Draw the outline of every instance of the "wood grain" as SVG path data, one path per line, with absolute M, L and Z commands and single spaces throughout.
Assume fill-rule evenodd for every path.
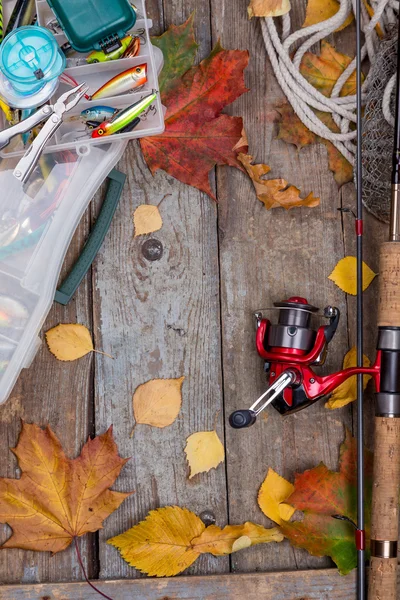
M 103 581 L 98 584 L 101 591 L 116 600 L 188 600 L 241 600 L 245 599 L 250 600 L 320 600 L 348 600 L 355 597 L 355 579 L 354 574 L 344 577 L 339 575 L 335 569 L 325 570 L 254 574 L 209 576 L 203 577 L 196 576 L 165 579 L 128 580 L 120 581 Z M 0 588 L 0 600 L 98 600 L 99 595 L 85 583 L 75 583 L 73 584 L 42 584 L 34 586 L 7 586 Z

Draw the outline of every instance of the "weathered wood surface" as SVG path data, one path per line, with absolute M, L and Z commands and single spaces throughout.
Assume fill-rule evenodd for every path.
M 272 176 L 284 177 L 307 194 L 311 191 L 322 198 L 320 208 L 268 212 L 255 198 L 249 179 L 235 169 L 219 168 L 214 178 L 219 204 L 213 204 L 208 197 L 160 172 L 152 178 L 136 144 L 132 144 L 118 167 L 129 175 L 127 186 L 108 236 L 91 272 L 68 307 L 53 306 L 43 330 L 61 322 L 81 322 L 93 330 L 96 347 L 112 354 L 115 360 L 93 355 L 71 364 L 57 362 L 43 345 L 31 368 L 22 374 L 7 405 L 0 407 L 0 476 L 18 477 L 15 459 L 8 449 L 16 444 L 21 419 L 53 427 L 70 456 L 76 456 L 89 433 L 101 433 L 112 423 L 121 455 L 131 457 L 115 489 L 136 491 L 106 523 L 103 531 L 80 541 L 90 577 L 139 577 L 104 540 L 134 524 L 153 508 L 169 504 L 184 505 L 196 512 L 211 511 L 220 525 L 248 520 L 269 524 L 256 505 L 256 494 L 269 466 L 288 478 L 322 460 L 335 469 L 345 426 L 353 427 L 353 407 L 330 413 L 320 404 L 285 419 L 271 409 L 250 431 L 232 431 L 226 422 L 232 410 L 250 405 L 265 388 L 262 364 L 254 349 L 253 311 L 293 295 L 301 295 L 320 307 L 335 303 L 342 311 L 342 323 L 331 346 L 325 372 L 340 368 L 343 356 L 355 339 L 355 304 L 327 278 L 339 258 L 355 253 L 353 217 L 336 212 L 339 206 L 354 206 L 354 192 L 351 183 L 339 192 L 327 165 L 326 148 L 314 145 L 300 151 L 275 139 L 276 104 L 285 100 L 268 64 L 257 20 L 248 21 L 243 0 L 173 1 L 152 0 L 146 4 L 158 34 L 172 23 L 180 23 L 196 8 L 196 35 L 200 44 L 199 58 L 205 57 L 219 37 L 226 48 L 250 49 L 250 63 L 245 80 L 251 91 L 232 106 L 228 112 L 243 115 L 253 156 L 272 167 Z M 245 577 L 241 580 L 184 578 L 166 581 L 108 583 L 116 599 L 143 593 L 143 598 L 223 598 L 215 582 L 224 582 L 231 590 L 229 598 L 347 598 L 353 597 L 354 577 L 341 578 L 334 572 L 308 572 L 295 579 L 286 573 Z M 188 572 L 198 574 L 301 569 L 331 565 L 330 560 L 313 557 L 284 543 L 248 549 L 229 558 L 201 557 Z M 173 377 L 185 374 L 183 410 L 176 424 L 162 431 L 138 425 L 132 440 L 129 436 L 133 423 L 132 394 L 137 385 L 154 377 Z M 57 556 L 10 550 L 2 552 L 0 579 L 3 583 L 61 582 L 82 579 L 72 547 Z M 188 434 L 216 426 L 228 450 L 226 465 L 190 481 L 183 450 Z M 157 204 L 168 193 L 161 206 L 164 228 L 151 237 L 163 243 L 163 257 L 150 263 L 141 252 L 145 238 L 133 239 L 132 212 L 142 202 Z M 377 272 L 378 248 L 386 229 L 371 217 L 366 217 L 366 261 Z M 366 293 L 366 353 L 373 358 L 375 341 L 375 313 L 377 286 L 373 284 Z M 40 598 L 93 598 L 86 583 L 83 587 L 43 586 Z M 65 272 L 82 245 L 99 205 L 96 201 L 82 221 L 68 255 Z M 2 588 L 0 598 L 35 598 L 32 587 Z M 294 24 L 301 24 L 304 14 L 305 0 L 293 2 Z M 347 42 L 344 31 L 337 38 L 342 50 Z M 366 409 L 372 417 L 372 397 Z M 372 439 L 372 428 L 367 426 L 368 440 Z M 4 526 L 1 540 L 10 533 Z
M 164 580 L 151 579 L 145 580 L 102 581 L 98 584 L 101 591 L 116 600 L 188 600 L 251 600 L 332 600 L 348 600 L 355 597 L 355 574 L 343 578 L 334 569 L 320 570 L 255 574 L 181 577 Z M 0 600 L 98 600 L 99 595 L 85 583 L 72 583 L 70 584 L 44 584 L 28 586 L 6 586 L 0 589 Z

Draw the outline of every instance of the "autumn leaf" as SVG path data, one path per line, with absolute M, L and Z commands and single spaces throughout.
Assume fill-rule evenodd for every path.
M 23 423 L 17 446 L 12 451 L 16 455 L 22 474 L 20 479 L 0 479 L 0 522 L 8 524 L 12 529 L 12 536 L 3 544 L 2 548 L 18 548 L 28 550 L 59 552 L 68 547 L 73 539 L 89 532 L 94 532 L 101 528 L 103 521 L 131 494 L 111 491 L 110 487 L 115 481 L 127 460 L 119 457 L 117 447 L 114 441 L 111 427 L 106 433 L 88 441 L 84 446 L 80 456 L 73 460 L 66 457 L 58 439 L 48 426 L 44 431 L 36 425 Z
M 145 204 L 137 207 L 135 211 L 133 216 L 134 220 L 135 232 L 135 237 L 142 235 L 152 233 L 161 229 L 163 222 L 159 210 L 158 206 Z
M 283 179 L 275 179 L 267 180 L 261 178 L 270 171 L 270 167 L 265 164 L 252 165 L 253 157 L 249 155 L 239 154 L 238 159 L 243 165 L 252 180 L 256 191 L 257 197 L 265 206 L 268 210 L 278 207 L 289 209 L 302 206 L 311 208 L 319 205 L 321 199 L 314 197 L 312 192 L 304 200 L 300 196 L 300 190 Z
M 163 428 L 172 424 L 175 420 L 180 412 L 182 401 L 182 395 L 181 390 L 185 377 L 174 379 L 154 379 L 138 386 L 133 396 L 133 407 L 136 424 L 144 424 L 159 428 Z
M 353 256 L 347 256 L 339 261 L 332 272 L 329 276 L 328 279 L 332 280 L 341 290 L 348 294 L 353 295 L 357 295 L 357 259 Z M 363 292 L 367 289 L 377 274 L 373 272 L 367 264 L 364 261 L 362 266 L 363 282 Z
M 357 399 L 357 376 L 354 375 L 342 383 L 334 390 L 324 408 L 335 409 L 345 406 L 353 401 Z M 357 365 L 357 347 L 352 347 L 345 356 L 343 362 L 343 370 Z M 366 355 L 363 355 L 363 366 L 368 367 L 372 364 Z M 370 375 L 364 375 L 363 380 L 363 387 L 365 389 L 371 377 Z
M 256 17 L 274 17 L 281 16 L 288 13 L 291 9 L 290 0 L 250 0 L 250 3 L 248 7 L 248 14 L 249 18 Z
M 146 519 L 122 534 L 108 540 L 108 543 L 117 548 L 126 562 L 130 565 L 149 575 L 159 577 L 177 575 L 190 566 L 202 553 L 211 553 L 216 556 L 228 554 L 252 545 L 274 541 L 280 542 L 284 536 L 275 528 L 269 530 L 252 523 L 236 526 L 227 526 L 223 529 L 213 525 L 206 528 L 200 518 L 187 509 L 174 506 L 170 506 L 150 511 Z
M 189 479 L 202 472 L 207 472 L 213 468 L 216 468 L 219 464 L 225 460 L 225 454 L 224 447 L 217 434 L 216 431 L 205 431 L 192 434 L 187 440 L 185 451 L 190 468 L 190 474 Z
M 259 491 L 258 498 L 258 504 L 265 515 L 270 519 L 279 524 L 283 521 L 289 521 L 296 510 L 285 501 L 290 497 L 294 490 L 294 486 L 288 481 L 282 477 L 272 469 L 269 468 L 267 475 Z
M 167 94 L 179 83 L 180 79 L 193 64 L 198 48 L 194 35 L 194 11 L 186 22 L 179 26 L 171 25 L 166 32 L 159 36 L 154 36 L 151 38 L 152 44 L 159 48 L 163 53 L 164 61 L 164 65 L 159 77 L 159 88 L 162 96 Z
M 337 184 L 341 186 L 349 182 L 353 181 L 353 169 L 351 165 L 333 144 L 329 141 L 310 132 L 297 116 L 289 104 L 286 104 L 276 109 L 280 116 L 277 139 L 281 139 L 287 143 L 294 144 L 299 150 L 305 146 L 317 143 L 323 144 L 327 147 L 329 168 L 333 173 Z M 317 111 L 315 112 L 333 132 L 339 131 L 330 114 Z
M 329 19 L 337 13 L 340 7 L 340 3 L 336 0 L 308 0 L 306 12 L 306 17 L 302 27 L 307 27 Z M 336 31 L 341 31 L 351 24 L 354 19 L 354 15 L 352 11 L 346 20 Z
M 357 565 L 357 552 L 355 544 L 354 527 L 348 520 L 339 520 L 333 517 L 339 515 L 355 523 L 357 519 L 357 454 L 356 441 L 347 430 L 345 440 L 340 450 L 339 472 L 330 471 L 323 463 L 312 469 L 296 475 L 294 484 L 295 490 L 287 501 L 298 510 L 303 512 L 303 521 L 281 521 L 280 529 L 293 545 L 305 549 L 314 556 L 330 556 L 336 564 L 341 574 L 346 575 Z M 371 510 L 372 484 L 372 453 L 365 449 L 365 512 L 367 540 L 369 543 Z
M 240 139 L 243 127 L 242 118 L 220 114 L 223 109 L 248 90 L 245 86 L 243 73 L 248 64 L 249 56 L 247 51 L 225 50 L 218 43 L 210 55 L 197 66 L 190 68 L 180 79 L 169 86 L 168 90 L 161 94 L 162 103 L 167 107 L 164 133 L 155 137 L 142 138 L 140 142 L 144 157 L 152 173 L 162 169 L 177 179 L 206 193 L 214 199 L 209 180 L 209 171 L 217 165 L 229 165 L 242 169 L 241 165 L 237 159 L 237 152 L 233 149 Z M 169 47 L 174 44 L 176 38 L 172 34 L 167 41 Z
M 92 352 L 96 352 L 108 356 L 104 353 L 94 349 L 90 332 L 85 326 L 78 324 L 61 324 L 45 332 L 46 340 L 50 351 L 59 361 L 74 361 Z

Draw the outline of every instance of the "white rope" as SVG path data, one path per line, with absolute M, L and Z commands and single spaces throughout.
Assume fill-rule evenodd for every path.
M 314 44 L 319 42 L 342 26 L 352 12 L 355 13 L 356 0 L 340 0 L 339 10 L 334 16 L 320 23 L 292 32 L 290 14 L 282 16 L 282 31 L 279 35 L 274 18 L 270 17 L 261 21 L 262 33 L 267 53 L 279 84 L 292 106 L 295 113 L 311 132 L 332 142 L 351 164 L 355 163 L 356 146 L 354 142 L 357 132 L 349 126 L 356 123 L 356 96 L 339 96 L 345 84 L 356 69 L 356 59 L 352 61 L 338 79 L 329 97 L 324 95 L 307 81 L 300 71 L 301 62 L 305 54 Z M 363 60 L 367 58 L 372 63 L 379 44 L 379 39 L 375 27 L 379 25 L 383 33 L 397 20 L 399 12 L 399 0 L 370 0 L 374 13 L 371 19 L 364 4 L 362 2 L 362 29 L 366 38 L 362 53 Z M 385 119 L 392 124 L 393 117 L 390 111 L 390 101 L 395 82 L 393 77 L 385 91 L 382 103 L 382 111 Z M 334 132 L 315 114 L 316 110 L 331 114 L 339 131 Z M 363 96 L 371 83 L 368 75 L 363 83 Z M 293 54 L 294 45 L 299 46 Z

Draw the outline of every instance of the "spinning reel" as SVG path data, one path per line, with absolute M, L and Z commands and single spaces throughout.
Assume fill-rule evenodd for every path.
M 311 328 L 311 316 L 319 312 L 318 308 L 308 303 L 306 299 L 299 297 L 291 297 L 287 301 L 274 303 L 274 307 L 279 309 L 278 325 L 271 324 L 260 312 L 255 313 L 257 327 L 256 340 L 257 351 L 265 361 L 265 369 L 269 383 L 268 388 L 249 409 L 236 411 L 230 415 L 230 425 L 237 429 L 248 427 L 254 424 L 258 415 L 271 403 L 282 415 L 293 413 L 306 407 L 332 392 L 348 378 L 359 373 L 371 375 L 375 381 L 376 391 L 380 389 L 381 350 L 378 350 L 375 364 L 371 367 L 352 367 L 327 376 L 318 376 L 311 367 L 324 365 L 328 345 L 338 328 L 340 313 L 338 308 L 329 306 L 324 309 L 323 316 L 329 320 L 327 325 L 319 327 L 317 331 Z

